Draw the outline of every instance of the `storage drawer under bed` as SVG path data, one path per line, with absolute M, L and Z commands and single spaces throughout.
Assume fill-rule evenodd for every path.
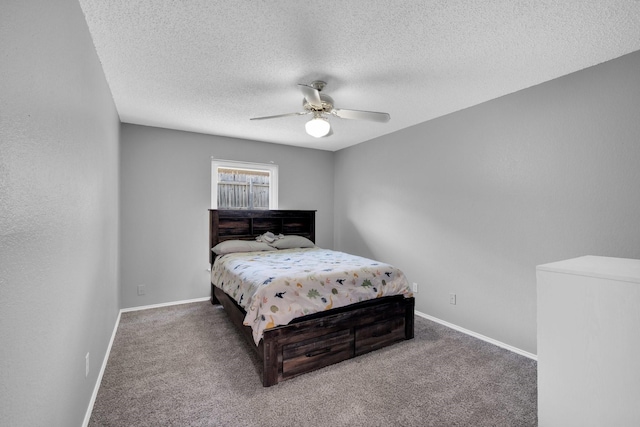
M 282 376 L 286 378 L 294 376 L 307 371 L 312 367 L 316 369 L 330 365 L 353 357 L 354 353 L 354 335 L 351 328 L 349 328 L 310 338 L 306 340 L 282 346 Z
M 405 339 L 405 317 L 394 317 L 379 322 L 358 327 L 355 332 L 355 355 L 359 355 L 368 352 L 384 347 L 394 342 Z

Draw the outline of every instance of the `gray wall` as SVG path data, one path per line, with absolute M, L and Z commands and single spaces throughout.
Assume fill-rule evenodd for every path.
M 588 254 L 640 259 L 640 78 L 640 51 L 528 89 L 337 152 L 335 162 L 335 248 L 391 262 L 404 270 L 410 281 L 418 283 L 417 310 L 532 353 L 536 353 L 536 265 Z M 457 305 L 449 305 L 449 293 L 457 293 Z
M 118 314 L 118 154 L 119 120 L 80 7 L 76 0 L 21 0 L 2 2 L 0 6 L 0 40 L 2 55 L 0 64 L 0 242 L 0 424 L 7 426 L 78 426 L 82 424 Z M 90 352 L 90 374 L 85 379 L 85 355 Z
M 121 126 L 121 307 L 126 308 L 210 296 L 210 277 L 206 269 L 208 265 L 208 210 L 211 205 L 211 156 L 222 159 L 266 163 L 272 161 L 279 166 L 279 209 L 317 209 L 317 244 L 323 247 L 333 248 L 333 153 L 329 152 L 215 136 L 127 124 Z M 137 296 L 137 285 L 145 285 L 145 295 Z

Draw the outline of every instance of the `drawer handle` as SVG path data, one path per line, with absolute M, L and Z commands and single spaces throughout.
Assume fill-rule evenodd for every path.
M 385 330 L 387 331 L 380 332 L 376 332 L 372 334 L 372 337 L 376 337 L 375 338 L 384 336 L 389 334 L 393 331 L 389 330 Z
M 305 356 L 308 357 L 312 357 L 320 355 L 325 353 L 329 353 L 331 350 L 331 348 L 325 348 L 323 349 L 312 351 L 305 353 Z

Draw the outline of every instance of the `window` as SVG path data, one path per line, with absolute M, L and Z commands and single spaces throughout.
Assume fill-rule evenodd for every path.
M 278 191 L 278 166 L 273 164 L 264 164 L 212 159 L 212 209 L 230 209 L 265 210 L 278 208 Z

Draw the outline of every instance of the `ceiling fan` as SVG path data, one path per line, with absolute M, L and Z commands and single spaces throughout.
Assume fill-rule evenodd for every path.
M 292 116 L 296 116 L 312 114 L 313 118 L 305 124 L 306 133 L 317 138 L 331 135 L 331 127 L 327 116 L 330 115 L 345 119 L 364 120 L 379 122 L 388 122 L 391 116 L 387 113 L 335 108 L 333 99 L 321 92 L 326 85 L 325 81 L 313 81 L 310 85 L 298 84 L 299 87 L 304 97 L 303 102 L 303 107 L 304 111 L 270 116 L 252 118 L 249 120 L 261 120 Z

